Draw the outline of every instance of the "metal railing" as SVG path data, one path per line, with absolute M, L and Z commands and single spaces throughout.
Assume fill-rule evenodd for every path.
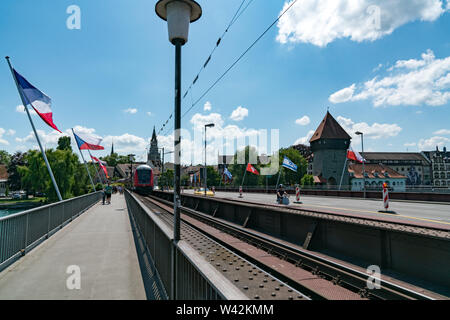
M 97 192 L 43 206 L 0 218 L 0 271 L 8 266 L 43 241 L 59 230 L 65 225 L 84 212 L 101 199 L 101 192 Z
M 129 213 L 134 220 L 145 243 L 166 293 L 167 297 L 174 300 L 224 300 L 243 299 L 243 295 L 241 296 L 234 285 L 230 283 L 194 249 L 185 241 L 180 240 L 176 246 L 173 245 L 173 233 L 172 229 L 147 207 L 137 198 L 127 190 L 125 196 Z M 176 258 L 176 287 L 172 282 L 172 258 Z

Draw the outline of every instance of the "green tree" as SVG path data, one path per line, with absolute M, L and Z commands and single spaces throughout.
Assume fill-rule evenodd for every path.
M 71 138 L 68 136 L 64 136 L 60 138 L 59 137 L 58 143 L 57 150 L 63 150 L 61 151 L 68 150 L 72 151 L 71 142 Z
M 189 186 L 190 182 L 190 176 L 186 174 L 185 174 L 181 176 L 181 185 L 184 186 Z
M 13 191 L 17 191 L 22 189 L 21 177 L 19 172 L 18 171 L 18 167 L 27 165 L 26 164 L 26 153 L 18 152 L 15 153 L 15 154 L 11 156 L 9 164 L 7 166 L 7 171 L 9 176 L 8 178 L 8 182 L 9 190 Z
M 314 183 L 314 177 L 311 175 L 306 174 L 306 175 L 303 176 L 301 180 L 301 186 L 303 187 L 308 186 L 312 186 Z
M 234 157 L 236 163 L 239 158 L 244 159 L 245 164 L 234 164 L 230 165 L 229 170 L 233 176 L 233 185 L 237 186 L 241 185 L 243 177 L 245 173 L 248 162 L 249 164 L 249 159 L 257 159 L 257 152 L 255 148 L 248 146 L 245 149 L 235 153 Z M 259 184 L 260 180 L 259 176 L 251 173 L 247 171 L 243 185 L 250 186 L 255 186 Z M 260 166 L 257 164 L 251 164 L 257 169 L 260 173 Z
M 7 151 L 1 150 L 0 151 L 0 164 L 8 166 L 11 160 L 11 156 Z
M 218 186 L 220 183 L 220 176 L 217 170 L 215 170 L 213 166 L 207 166 L 207 184 L 209 188 L 213 186 Z
M 166 186 L 173 187 L 174 177 L 174 171 L 170 169 L 167 169 L 164 173 L 160 175 L 158 184 L 159 184 L 160 187 Z
M 67 199 L 80 194 L 86 190 L 83 186 L 87 184 L 83 174 L 80 171 L 82 167 L 77 156 L 70 150 L 53 150 L 51 149 L 46 151 L 47 157 L 60 191 L 63 198 Z M 45 192 L 49 201 L 57 201 L 57 195 L 41 153 L 35 150 L 28 152 L 25 158 L 26 165 L 18 167 L 23 187 L 34 192 L 38 191 Z M 76 178 L 81 180 L 76 182 Z

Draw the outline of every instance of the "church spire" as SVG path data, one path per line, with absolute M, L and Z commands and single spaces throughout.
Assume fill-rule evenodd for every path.
M 111 155 L 115 154 L 114 153 L 114 144 L 112 139 L 112 142 Z
M 156 141 L 157 139 L 156 133 L 155 126 L 154 127 L 152 137 L 152 141 Z

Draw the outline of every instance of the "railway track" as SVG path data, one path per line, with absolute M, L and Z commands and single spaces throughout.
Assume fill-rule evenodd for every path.
M 205 234 L 210 238 L 253 263 L 263 270 L 274 276 L 312 299 L 359 299 L 384 300 L 433 300 L 433 298 L 424 294 L 385 280 L 372 278 L 370 275 L 337 262 L 271 239 L 255 232 L 189 208 L 181 207 L 182 221 L 190 227 Z M 238 249 L 230 240 L 229 236 L 268 254 L 279 262 L 279 265 L 288 266 L 283 268 L 275 268 L 249 252 L 249 250 Z M 148 205 L 155 206 L 164 211 L 165 220 L 169 222 L 173 203 L 153 196 L 142 197 Z M 377 287 L 368 290 L 368 280 Z M 224 237 L 225 233 L 229 238 Z

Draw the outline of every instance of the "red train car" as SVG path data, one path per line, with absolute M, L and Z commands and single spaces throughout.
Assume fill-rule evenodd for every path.
M 151 167 L 147 165 L 142 165 L 138 167 L 137 167 L 134 173 L 133 181 L 133 185 L 135 190 L 137 193 L 146 194 L 150 193 L 153 191 L 154 183 L 154 176 L 153 171 Z

